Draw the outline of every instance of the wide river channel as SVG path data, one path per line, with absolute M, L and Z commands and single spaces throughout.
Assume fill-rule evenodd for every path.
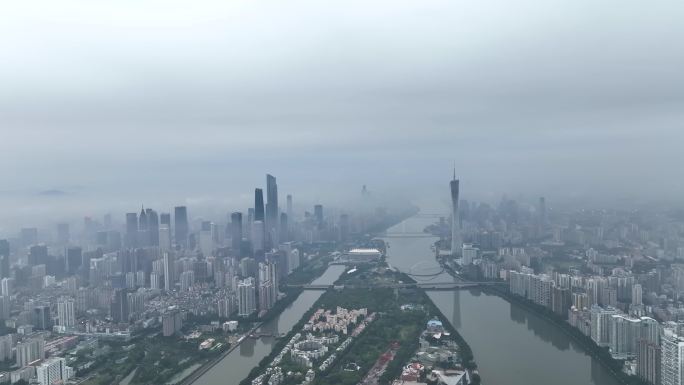
M 461 290 L 457 291 L 432 291 L 429 295 L 441 311 L 459 331 L 471 346 L 482 377 L 482 383 L 486 385 L 580 385 L 584 384 L 611 385 L 618 384 L 598 362 L 587 354 L 570 338 L 551 323 L 529 311 L 494 295 L 489 295 L 477 290 Z M 393 266 L 407 273 L 420 274 L 432 274 L 441 270 L 435 259 L 431 246 L 436 238 L 416 235 L 436 219 L 432 218 L 412 217 L 388 230 L 388 262 Z M 249 338 L 194 383 L 198 385 L 237 385 L 272 349 L 276 339 L 269 337 L 256 339 Z M 262 326 L 263 330 L 274 334 L 287 333 L 322 294 L 322 291 L 304 291 L 280 316 Z M 315 280 L 315 284 L 332 284 L 345 269 L 341 266 L 331 266 L 322 276 Z M 433 277 L 420 277 L 415 279 L 424 281 L 445 282 L 454 280 L 448 274 L 443 273 Z
M 274 337 L 262 337 L 258 339 L 247 338 L 235 349 L 196 381 L 192 385 L 238 385 L 261 360 L 270 353 L 276 341 Z M 276 335 L 289 332 L 302 316 L 325 291 L 306 290 L 289 306 L 277 317 L 263 325 L 259 330 L 269 334 Z M 332 265 L 321 276 L 311 283 L 315 284 L 333 284 L 345 270 L 345 266 Z
M 456 291 L 433 291 L 428 293 L 435 304 L 471 346 L 482 378 L 482 383 L 486 385 L 581 385 L 585 384 L 610 385 L 618 384 L 602 366 L 569 337 L 550 322 L 523 308 L 494 295 L 489 295 L 477 290 L 460 290 Z M 415 236 L 428 225 L 434 222 L 434 218 L 413 217 L 388 230 L 388 262 L 393 266 L 407 273 L 428 275 L 441 271 L 431 247 L 437 238 Z M 454 279 L 445 272 L 434 277 L 415 277 L 419 281 L 450 282 Z

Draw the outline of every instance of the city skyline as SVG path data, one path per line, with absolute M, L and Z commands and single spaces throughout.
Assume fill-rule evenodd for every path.
M 314 315 L 315 327 L 304 335 L 291 329 L 284 340 L 290 342 L 263 373 L 232 368 L 236 359 L 231 350 L 187 376 L 189 383 L 214 384 L 213 375 L 227 371 L 255 385 L 301 376 L 281 368 L 281 361 L 312 368 L 305 376 L 321 375 L 322 381 L 333 381 L 323 371 L 339 358 L 326 347 L 347 346 L 339 337 L 348 333 L 343 328 L 330 335 L 325 329 L 354 324 L 357 331 L 370 326 L 377 318 L 367 307 L 349 311 L 337 306 L 337 317 L 325 312 L 331 298 L 368 302 L 371 309 L 380 310 L 374 296 L 390 296 L 381 303 L 393 310 L 382 317 L 389 333 L 398 332 L 386 342 L 404 338 L 395 324 L 416 326 L 414 317 L 396 317 L 406 311 L 422 314 L 425 330 L 410 337 L 423 340 L 434 334 L 451 340 L 444 326 L 467 329 L 486 320 L 471 318 L 491 309 L 487 298 L 497 298 L 506 315 L 491 318 L 504 330 L 520 323 L 520 309 L 545 314 L 547 327 L 566 329 L 551 340 L 572 334 L 585 341 L 584 351 L 560 349 L 584 358 L 600 355 L 612 365 L 621 365 L 625 359 L 635 372 L 606 374 L 605 368 L 591 370 L 590 381 L 596 385 L 611 385 L 620 378 L 656 385 L 661 377 L 667 384 L 682 385 L 676 370 L 684 361 L 681 323 L 662 320 L 675 319 L 684 285 L 684 244 L 681 233 L 682 218 L 673 212 L 618 210 L 555 209 L 553 201 L 541 196 L 524 203 L 505 197 L 495 205 L 463 198 L 457 166 L 441 191 L 451 195 L 451 213 L 422 211 L 409 201 L 389 207 L 384 197 L 364 186 L 356 192 L 359 200 L 353 207 L 331 208 L 326 199 L 303 209 L 296 195 L 284 193 L 286 206 L 279 206 L 275 175 L 266 173 L 266 188 L 255 187 L 250 205 L 224 215 L 216 222 L 195 216 L 191 205 L 163 209 L 145 204 L 131 208 L 119 217 L 85 218 L 82 228 L 62 223 L 54 227 L 56 237 L 46 236 L 40 228 L 22 228 L 17 237 L 0 240 L 0 318 L 9 323 L 11 336 L 0 338 L 0 356 L 14 358 L 13 376 L 37 377 L 40 384 L 92 374 L 106 376 L 102 368 L 93 369 L 54 355 L 45 360 L 47 350 L 65 353 L 74 347 L 63 340 L 105 344 L 107 339 L 129 339 L 133 333 L 151 333 L 150 337 L 129 345 L 138 351 L 151 342 L 164 344 L 166 349 L 179 349 L 178 336 L 194 339 L 204 335 L 198 349 L 224 350 L 224 343 L 241 345 L 245 338 L 273 338 L 273 334 L 251 322 L 282 312 L 285 319 L 307 318 L 296 310 L 300 299 L 322 304 L 316 313 L 331 315 L 326 322 Z M 497 383 L 498 372 L 486 350 L 502 348 L 481 341 L 470 332 L 468 340 L 478 345 L 478 358 L 467 355 L 466 342 L 454 340 L 443 353 L 464 357 L 452 370 L 453 375 L 470 377 L 478 385 L 480 373 L 476 366 L 482 361 L 483 374 Z M 551 382 L 562 369 L 549 363 L 530 372 L 514 376 L 518 384 L 540 376 Z M 542 335 L 538 346 L 537 326 L 532 326 L 535 337 L 526 336 L 540 351 L 559 347 Z M 427 300 L 419 306 L 399 299 L 402 294 Z M 432 305 L 450 317 L 445 323 L 434 318 Z M 354 333 L 349 338 L 377 338 L 385 333 Z M 416 376 L 406 366 L 399 375 L 403 381 Z M 127 366 L 116 364 L 105 370 L 128 372 Z M 447 301 L 432 298 L 435 293 L 454 295 Z M 501 332 L 478 327 L 474 333 L 496 334 Z M 340 313 L 364 319 L 340 321 Z M 194 363 L 201 355 L 183 355 Z M 144 375 L 133 375 L 137 382 L 145 383 Z M 427 343 L 420 349 L 435 349 Z M 414 296 L 423 290 L 428 296 Z
M 684 163 L 684 3 L 680 0 L 517 0 L 287 0 L 28 0 L 4 2 L 0 17 L 0 383 L 10 385 L 153 385 L 485 385 L 684 385 L 684 181 L 678 167 Z
M 59 216 L 80 205 L 92 213 L 147 202 L 154 206 L 203 203 L 238 206 L 248 198 L 241 185 L 260 185 L 264 170 L 282 178 L 280 189 L 296 192 L 304 202 L 367 184 L 377 191 L 399 191 L 414 198 L 434 198 L 444 171 L 438 165 L 457 160 L 460 176 L 476 199 L 496 198 L 503 193 L 554 197 L 554 203 L 591 201 L 596 205 L 645 205 L 659 203 L 682 207 L 684 180 L 676 177 L 676 165 L 684 161 L 678 146 L 684 139 L 679 126 L 683 85 L 678 69 L 684 66 L 673 37 L 682 35 L 680 3 L 666 1 L 645 14 L 637 2 L 600 6 L 588 0 L 556 2 L 554 6 L 536 0 L 524 0 L 522 6 L 501 0 L 472 5 L 442 0 L 397 5 L 383 0 L 362 6 L 368 18 L 352 11 L 358 4 L 341 7 L 333 18 L 326 5 L 300 0 L 287 9 L 264 2 L 222 2 L 202 0 L 188 11 L 178 0 L 164 5 L 148 0 L 135 12 L 128 12 L 129 5 L 71 0 L 60 6 L 39 0 L 35 7 L 13 1 L 0 16 L 7 31 L 0 40 L 0 47 L 9 59 L 0 66 L 0 132 L 0 169 L 5 177 L 0 188 L 0 209 L 11 220 L 49 211 Z M 387 13 L 393 23 L 379 24 L 373 16 Z M 256 44 L 244 44 L 242 36 L 251 36 Z M 315 183 L 316 190 L 295 188 Z M 324 29 L 317 20 L 330 20 Z

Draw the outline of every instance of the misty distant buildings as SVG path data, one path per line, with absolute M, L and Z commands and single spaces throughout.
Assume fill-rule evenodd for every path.
M 538 207 L 538 228 L 537 230 L 538 236 L 542 236 L 546 234 L 548 223 L 547 216 L 546 201 L 544 197 L 540 197 Z
M 252 249 L 253 255 L 261 255 L 265 250 L 264 229 L 265 227 L 263 221 L 260 220 L 256 220 L 252 222 L 251 235 Z
M 231 213 L 231 246 L 233 250 L 233 255 L 240 257 L 241 255 L 241 245 L 243 237 L 243 228 L 242 213 L 238 212 Z
M 290 194 L 288 194 L 286 200 L 286 214 L 290 221 L 294 221 L 293 212 L 293 196 Z
M 203 221 L 202 226 L 200 230 L 198 236 L 199 240 L 199 249 L 205 257 L 212 255 L 214 248 L 215 235 L 216 231 L 216 226 L 211 222 L 207 221 Z
M 189 230 L 189 226 L 187 210 L 186 206 L 178 206 L 174 208 L 174 223 L 175 227 L 174 231 L 175 237 L 175 243 L 184 247 L 187 247 L 188 242 Z
M 7 278 L 11 276 L 10 266 L 11 268 L 10 259 L 10 246 L 8 241 L 4 239 L 0 239 L 0 278 Z
M 314 206 L 314 217 L 315 223 L 318 228 L 318 229 L 322 229 L 324 223 L 323 206 L 320 204 L 318 204 Z
M 23 247 L 27 247 L 38 243 L 38 229 L 33 227 L 29 228 L 22 228 L 20 232 L 20 237 L 21 243 Z
M 159 220 L 160 226 L 166 226 L 170 228 L 171 228 L 171 214 L 169 213 L 161 213 L 159 216 Z
M 63 245 L 67 245 L 70 241 L 70 237 L 69 224 L 65 223 L 60 223 L 58 224 L 57 225 L 57 243 Z
M 125 235 L 124 244 L 127 247 L 132 248 L 137 246 L 138 226 L 138 218 L 136 212 L 126 213 L 126 231 Z
M 159 246 L 159 227 L 160 229 L 159 217 L 156 211 L 149 208 L 141 212 L 139 222 L 140 222 L 139 231 L 139 238 L 138 247 L 150 247 Z
M 158 234 L 160 251 L 165 252 L 170 251 L 172 246 L 171 231 L 170 227 L 166 224 L 160 225 Z

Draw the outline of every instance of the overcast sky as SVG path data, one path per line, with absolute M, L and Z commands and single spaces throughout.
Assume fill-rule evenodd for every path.
M 254 185 L 263 185 L 266 171 L 278 176 L 281 194 L 292 192 L 308 202 L 330 200 L 330 191 L 355 195 L 364 183 L 377 190 L 397 189 L 414 197 L 444 196 L 454 160 L 466 197 L 497 199 L 503 194 L 546 195 L 550 202 L 582 199 L 684 203 L 684 5 L 683 1 L 541 0 L 381 0 L 259 0 L 183 1 L 169 0 L 39 0 L 5 1 L 0 10 L 0 205 L 6 217 L 0 228 L 10 221 L 22 223 L 60 208 L 77 216 L 146 203 L 164 205 L 176 203 L 239 206 L 249 202 Z M 38 195 L 47 190 L 65 191 L 66 196 Z

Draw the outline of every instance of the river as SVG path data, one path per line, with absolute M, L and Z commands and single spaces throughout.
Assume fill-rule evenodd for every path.
M 274 337 L 264 337 L 257 339 L 247 338 L 235 349 L 196 381 L 192 385 L 238 385 L 260 361 L 270 353 L 276 341 Z M 259 330 L 274 335 L 282 333 L 288 333 L 292 328 L 311 307 L 324 291 L 306 290 L 301 293 L 298 298 L 277 317 L 263 325 Z M 319 284 L 332 284 L 344 272 L 345 266 L 334 265 L 329 267 L 324 273 L 312 283 Z
M 494 295 L 487 295 L 478 290 L 440 291 L 429 292 L 429 296 L 444 315 L 449 318 L 471 347 L 484 385 L 527 385 L 534 384 L 575 385 L 591 384 L 600 385 L 618 385 L 617 381 L 594 359 L 587 354 L 571 339 L 553 324 L 525 309 Z M 402 271 L 417 274 L 432 274 L 440 270 L 431 247 L 436 238 L 388 238 L 388 262 Z M 433 222 L 435 218 L 411 218 L 388 230 L 393 233 L 422 231 L 424 227 Z M 433 277 L 416 277 L 418 281 L 450 282 L 454 279 L 447 274 L 443 273 Z

